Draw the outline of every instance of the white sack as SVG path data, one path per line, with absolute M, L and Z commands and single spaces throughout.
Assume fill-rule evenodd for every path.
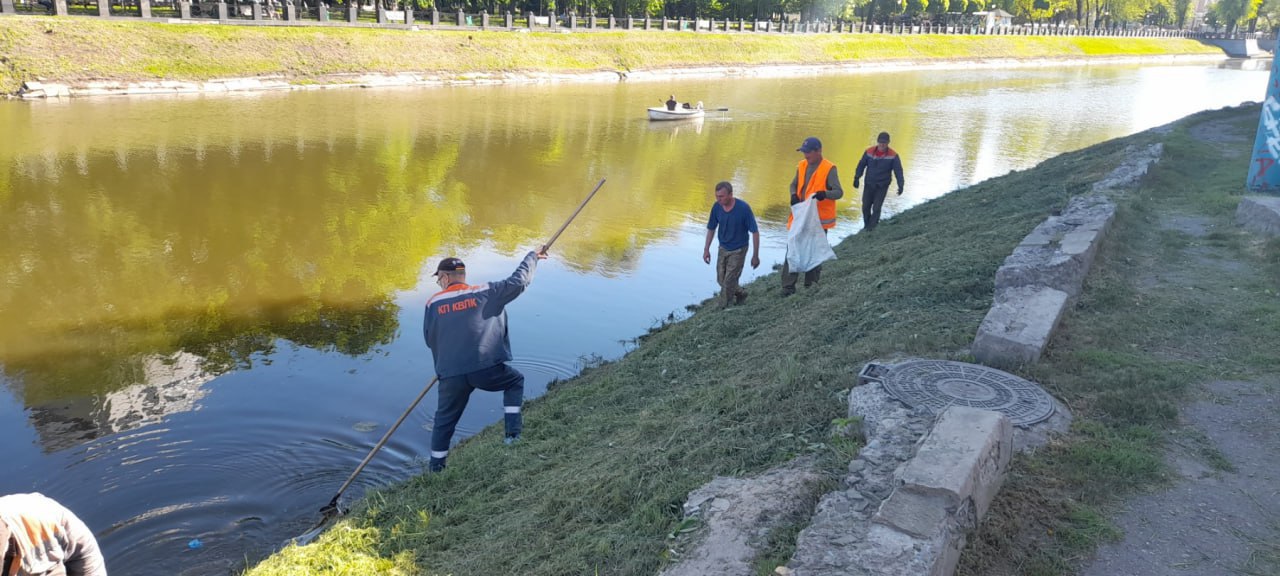
M 828 242 L 819 218 L 817 208 L 817 201 L 812 198 L 791 206 L 793 221 L 788 233 L 786 257 L 790 273 L 808 272 L 828 260 L 837 258 Z

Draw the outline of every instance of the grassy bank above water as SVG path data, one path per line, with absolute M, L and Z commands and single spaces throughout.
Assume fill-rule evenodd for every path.
M 353 515 L 311 547 L 286 549 L 250 571 L 251 575 L 384 573 L 389 574 L 651 575 L 673 558 L 669 536 L 681 529 L 680 506 L 689 492 L 717 475 L 752 475 L 803 453 L 818 455 L 835 484 L 856 446 L 830 435 L 845 415 L 844 397 L 865 361 L 908 356 L 969 360 L 967 348 L 992 299 L 994 272 L 1020 239 L 1048 215 L 1122 163 L 1128 146 L 1166 142 L 1165 156 L 1137 189 L 1120 195 L 1117 221 L 1083 293 L 1042 362 L 1021 372 L 1070 404 L 1078 419 L 1070 437 L 1032 457 L 1019 457 L 1009 482 L 964 557 L 963 574 L 1069 574 L 1097 543 L 1117 534 L 1105 518 L 1117 498 L 1166 480 L 1162 450 L 1180 404 L 1197 382 L 1210 378 L 1249 378 L 1280 371 L 1269 345 L 1280 336 L 1280 241 L 1260 242 L 1230 223 L 1258 110 L 1254 107 L 1200 114 L 1180 122 L 1172 132 L 1151 131 L 1091 147 L 958 191 L 896 216 L 871 234 L 856 234 L 835 248 L 840 258 L 826 265 L 821 288 L 782 299 L 775 274 L 751 284 L 746 305 L 725 311 L 704 307 L 687 320 L 655 328 L 630 355 L 558 385 L 527 407 L 525 441 L 505 448 L 492 428 L 468 441 L 451 455 L 449 470 L 375 493 L 358 505 Z M 761 575 L 787 559 L 795 530 L 784 530 L 758 564 Z M 1170 224 L 1190 216 L 1213 232 L 1196 238 Z M 1214 137 L 1213 154 L 1205 154 L 1205 133 Z
M 74 84 L 90 81 L 202 80 L 233 77 L 282 76 L 300 83 L 323 82 L 326 76 L 353 73 L 429 72 L 452 78 L 481 73 L 634 71 L 696 66 L 865 63 L 930 60 L 1035 59 L 1177 55 L 1220 55 L 1222 50 L 1189 39 L 817 34 L 723 34 L 651 31 L 576 33 L 406 31 L 332 27 L 266 27 L 109 21 L 85 17 L 0 17 L 0 93 L 15 93 L 24 81 L 37 80 Z

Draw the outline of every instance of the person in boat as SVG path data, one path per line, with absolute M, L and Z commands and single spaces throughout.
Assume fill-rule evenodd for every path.
M 675 111 L 677 107 L 677 102 L 674 96 L 672 94 L 666 102 L 666 106 L 669 111 Z
M 79 576 L 107 576 L 104 558 L 91 530 L 69 510 L 54 500 L 38 493 L 6 495 L 0 498 L 0 576 L 37 576 L 54 575 Z
M 439 263 L 435 275 L 441 291 L 429 298 L 426 304 L 423 332 L 426 343 L 432 353 L 439 384 L 439 398 L 432 434 L 429 470 L 435 473 L 444 470 L 452 436 L 473 390 L 503 392 L 505 444 L 513 444 L 519 440 L 522 430 L 523 374 L 506 364 L 512 359 L 505 307 L 519 296 L 531 282 L 539 260 L 547 258 L 545 246 L 528 253 L 511 276 L 504 280 L 478 285 L 467 285 L 465 264 L 459 258 L 446 258 Z

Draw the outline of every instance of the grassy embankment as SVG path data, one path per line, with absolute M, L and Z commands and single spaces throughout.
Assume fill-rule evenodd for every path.
M 820 64 L 906 60 L 1040 59 L 1222 53 L 1219 49 L 1186 39 L 1047 37 L 1017 37 L 748 34 L 649 32 L 599 32 L 587 34 L 486 32 L 415 32 L 350 28 L 228 26 L 209 24 L 191 25 L 97 20 L 93 18 L 10 17 L 0 19 L 0 93 L 15 93 L 24 81 L 39 79 L 70 83 L 98 80 L 201 80 L 232 77 L 283 76 L 300 83 L 323 82 L 326 75 L 375 72 L 430 72 L 463 79 L 469 74 L 500 72 L 556 72 L 625 71 L 713 65 Z
M 447 473 L 420 477 L 367 498 L 351 517 L 311 547 L 285 550 L 249 572 L 257 576 L 372 573 L 401 574 L 651 575 L 670 559 L 669 535 L 680 529 L 679 508 L 687 493 L 716 475 L 750 475 L 802 454 L 818 454 L 834 480 L 855 447 L 830 435 L 845 413 L 843 398 L 864 362 L 907 355 L 968 360 L 967 348 L 992 299 L 994 272 L 1015 244 L 1042 219 L 1120 164 L 1126 146 L 1166 140 L 1165 158 L 1138 190 L 1121 198 L 1117 221 L 1085 290 L 1042 363 L 1022 371 L 1071 405 L 1078 419 L 1068 440 L 1017 461 L 1011 478 L 963 561 L 965 574 L 1065 574 L 1100 541 L 1116 534 L 1105 519 L 1119 496 L 1166 481 L 1162 453 L 1166 433 L 1191 385 L 1210 377 L 1245 378 L 1280 370 L 1272 345 L 1280 333 L 1280 241 L 1261 242 L 1233 227 L 1231 217 L 1248 159 L 1249 141 L 1232 141 L 1218 149 L 1188 135 L 1188 125 L 1214 119 L 1248 132 L 1259 112 L 1249 108 L 1200 114 L 1185 121 L 1170 135 L 1148 132 L 1062 155 L 1036 167 L 972 186 L 898 215 L 872 234 L 858 234 L 837 246 L 838 260 L 826 265 L 822 288 L 781 299 L 775 274 L 751 285 L 746 306 L 722 312 L 705 306 L 686 321 L 657 327 L 624 359 L 590 369 L 528 405 L 526 439 L 514 449 L 502 446 L 492 427 L 455 450 Z M 1200 240 L 1164 226 L 1175 214 L 1196 214 L 1214 227 Z M 788 557 L 795 530 L 787 529 L 759 565 L 762 575 Z M 1218 267 L 1217 258 L 1235 258 L 1241 265 Z

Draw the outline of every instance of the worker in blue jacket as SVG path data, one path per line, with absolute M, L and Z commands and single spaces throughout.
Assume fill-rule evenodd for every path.
M 506 363 L 512 359 L 505 307 L 523 292 L 532 280 L 538 261 L 548 256 L 544 248 L 528 253 L 512 275 L 505 280 L 479 285 L 467 285 L 465 264 L 458 258 L 446 258 L 439 263 L 435 275 L 442 290 L 427 300 L 423 331 L 427 346 L 431 349 L 439 382 L 439 400 L 433 428 L 429 468 L 433 472 L 444 470 L 452 436 L 472 392 L 477 389 L 503 393 L 505 442 L 510 444 L 519 440 L 522 429 L 521 411 L 524 376 Z

